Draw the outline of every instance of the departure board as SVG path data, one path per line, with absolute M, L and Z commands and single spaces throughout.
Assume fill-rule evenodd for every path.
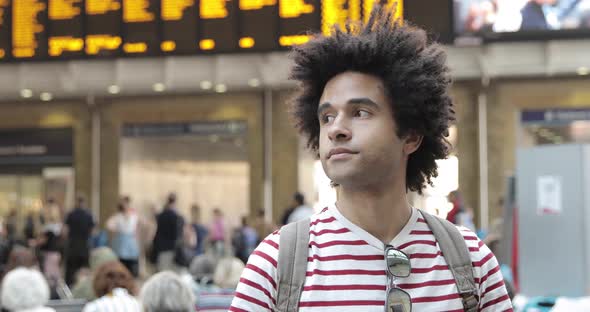
M 46 30 L 47 24 L 47 1 L 31 0 L 13 0 L 12 7 L 12 56 L 17 59 L 46 58 L 48 54 L 47 47 L 47 34 Z
M 199 12 L 200 18 L 200 37 L 199 46 L 201 51 L 218 52 L 229 52 L 237 50 L 239 37 L 237 36 L 238 27 L 236 15 L 237 11 L 237 0 L 200 0 L 200 8 Z
M 279 0 L 279 15 L 280 19 L 279 24 L 279 45 L 282 47 L 286 47 L 305 43 L 310 39 L 309 30 L 318 31 L 320 28 L 320 13 L 321 5 L 320 0 Z
M 84 53 L 84 46 L 83 17 L 82 13 L 83 9 L 83 0 L 49 0 L 48 5 L 48 53 L 50 57 L 73 56 L 82 56 Z
M 0 60 L 6 59 L 9 54 L 10 56 L 11 38 L 11 30 L 10 23 L 11 25 L 10 16 L 11 16 L 10 11 L 10 0 L 0 0 Z
M 160 12 L 162 24 L 162 36 L 160 46 L 161 51 L 167 54 L 173 53 L 186 54 L 194 53 L 198 51 L 198 44 L 197 40 L 198 36 L 197 19 L 198 12 L 197 7 L 197 1 L 193 0 L 161 0 L 161 10 Z
M 107 57 L 112 56 L 119 56 L 122 43 L 122 5 L 121 0 L 85 0 L 86 21 L 85 50 L 87 56 Z
M 239 45 L 240 49 L 245 50 L 249 49 L 266 51 L 276 49 L 278 37 L 278 26 L 279 22 L 278 13 L 278 0 L 239 0 L 240 18 L 240 34 Z
M 313 33 L 331 34 L 334 25 L 343 26 L 347 21 L 359 22 L 367 18 L 376 0 L 0 0 L 0 61 L 13 61 L 88 58 L 104 58 L 136 56 L 191 55 L 201 53 L 227 53 L 245 51 L 263 52 L 281 50 L 307 42 Z M 392 7 L 396 0 L 377 0 Z M 399 0 L 397 9 L 400 16 L 403 12 L 403 2 Z
M 123 52 L 128 55 L 157 55 L 160 50 L 160 43 L 158 21 L 159 11 L 158 13 L 159 4 L 159 0 L 123 0 L 123 20 L 124 24 L 123 41 Z

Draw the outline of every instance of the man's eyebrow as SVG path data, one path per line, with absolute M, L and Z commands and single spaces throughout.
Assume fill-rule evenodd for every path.
M 379 108 L 379 105 L 374 101 L 369 98 L 365 97 L 361 97 L 363 98 L 353 98 L 348 100 L 347 103 L 349 105 L 359 105 L 357 104 L 367 105 L 375 108 Z
M 369 98 L 365 97 L 361 97 L 363 98 L 352 98 L 348 100 L 346 104 L 349 105 L 365 105 L 370 106 L 378 110 L 379 106 L 376 102 L 375 102 Z M 317 113 L 318 116 L 322 114 L 325 110 L 330 109 L 333 105 L 329 102 L 324 102 L 318 106 Z
M 325 102 L 321 104 L 318 106 L 317 112 L 317 114 L 319 117 L 322 113 L 324 111 L 331 108 L 332 107 L 331 103 L 327 102 Z

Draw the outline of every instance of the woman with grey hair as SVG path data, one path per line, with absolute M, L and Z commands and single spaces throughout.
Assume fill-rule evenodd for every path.
M 143 286 L 140 293 L 140 298 L 145 312 L 191 312 L 195 310 L 195 297 L 191 290 L 190 286 L 182 280 L 180 276 L 175 273 L 169 271 L 165 271 L 157 274 L 148 279 Z
M 34 312 L 55 312 L 55 310 L 43 306 L 50 300 L 50 290 L 47 282 L 40 272 L 34 269 L 30 269 L 22 267 L 13 270 L 6 274 L 2 282 L 1 293 L 1 297 L 2 307 L 7 310 L 17 312 L 21 311 Z

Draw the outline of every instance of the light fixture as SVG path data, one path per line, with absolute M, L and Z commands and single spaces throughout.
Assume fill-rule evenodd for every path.
M 116 94 L 120 93 L 120 87 L 117 85 L 112 85 L 108 87 L 108 92 L 111 94 Z
M 256 88 L 254 87 L 259 87 L 260 85 L 260 80 L 256 78 L 253 78 L 248 80 L 248 85 L 251 87 Z
M 217 84 L 215 87 L 215 91 L 218 93 L 223 93 L 227 91 L 227 86 L 224 84 Z
M 206 81 L 201 81 L 200 85 L 201 89 L 208 90 L 212 88 L 213 86 L 212 82 L 210 81 L 204 80 Z
M 577 70 L 578 75 L 583 76 L 589 75 L 590 73 L 590 68 L 586 67 L 579 67 Z
M 155 92 L 161 92 L 165 91 L 166 88 L 164 84 L 162 83 L 154 83 L 152 87 Z
M 53 98 L 52 94 L 48 92 L 42 92 L 40 95 L 40 99 L 43 101 L 51 101 Z
M 24 98 L 31 98 L 33 95 L 33 91 L 30 89 L 25 89 L 27 88 L 20 90 L 20 95 Z

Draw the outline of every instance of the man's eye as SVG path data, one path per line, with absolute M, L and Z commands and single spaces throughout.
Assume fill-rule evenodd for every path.
M 370 113 L 364 110 L 357 110 L 355 114 L 356 117 L 360 117 L 362 118 L 369 117 L 370 115 Z
M 321 119 L 322 123 L 327 124 L 325 123 L 329 123 L 335 120 L 333 119 L 336 118 L 332 115 L 323 115 Z

